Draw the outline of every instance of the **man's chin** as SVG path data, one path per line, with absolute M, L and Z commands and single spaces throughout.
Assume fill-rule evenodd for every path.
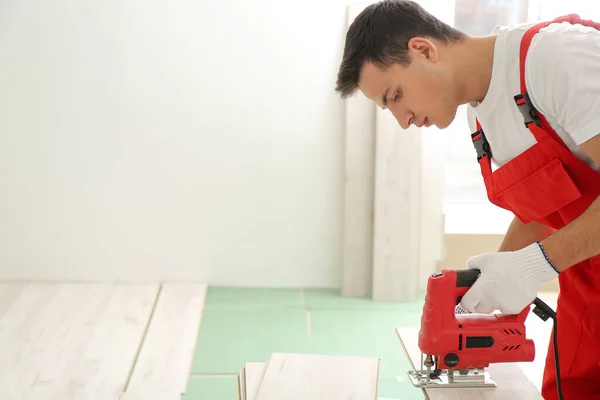
M 447 128 L 452 124 L 453 120 L 454 119 L 451 119 L 448 121 L 439 122 L 437 121 L 432 124 L 432 126 L 435 125 L 438 129 L 442 130 Z

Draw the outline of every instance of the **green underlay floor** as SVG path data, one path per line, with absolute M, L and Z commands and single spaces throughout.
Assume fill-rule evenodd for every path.
M 406 376 L 409 367 L 395 332 L 396 327 L 415 327 L 419 325 L 423 301 L 423 295 L 416 301 L 408 303 L 380 303 L 367 299 L 341 297 L 338 290 L 318 289 L 268 289 L 209 287 L 186 393 L 182 398 L 186 400 L 234 400 L 238 398 L 237 375 L 245 362 L 266 362 L 272 352 L 302 353 L 377 357 L 381 358 L 378 397 L 404 400 L 423 399 L 422 391 L 412 387 Z

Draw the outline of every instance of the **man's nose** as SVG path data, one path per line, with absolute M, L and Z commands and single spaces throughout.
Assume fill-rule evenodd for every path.
M 390 110 L 395 118 L 399 124 L 403 129 L 408 129 L 413 121 L 413 117 L 412 113 L 409 112 L 404 110 L 394 109 L 390 109 Z

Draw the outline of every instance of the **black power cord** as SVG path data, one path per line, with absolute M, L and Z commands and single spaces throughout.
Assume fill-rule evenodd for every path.
M 555 364 L 556 378 L 558 394 L 559 399 L 563 400 L 562 387 L 560 375 L 560 370 L 558 348 L 558 334 L 557 319 L 555 311 L 553 310 L 545 303 L 540 299 L 536 297 L 534 301 L 534 307 L 533 311 L 538 317 L 544 321 L 548 321 L 548 318 L 552 318 L 553 322 L 553 340 L 554 354 Z

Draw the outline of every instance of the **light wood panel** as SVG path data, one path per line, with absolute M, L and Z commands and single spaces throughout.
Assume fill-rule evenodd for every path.
M 266 362 L 247 362 L 238 377 L 238 383 L 240 391 L 240 400 L 256 400 L 256 396 L 262 382 L 268 363 Z M 379 397 L 378 400 L 393 400 L 391 399 Z
M 45 324 L 40 323 L 58 289 L 57 286 L 48 284 L 11 286 L 11 284 L 3 284 L 3 290 L 13 292 L 6 296 L 2 296 L 0 308 L 4 310 L 0 325 L 0 398 L 7 399 L 22 399 L 36 377 L 28 372 L 36 367 L 34 349 L 39 348 L 38 344 L 39 338 L 43 339 L 44 328 L 49 329 Z
M 367 357 L 347 357 L 324 355 L 292 354 L 273 353 L 269 360 L 256 400 L 307 400 L 342 400 L 353 399 L 376 400 L 377 394 L 379 367 L 379 359 Z
M 144 399 L 179 399 L 186 389 L 207 289 L 204 283 L 164 283 L 161 288 L 153 315 L 142 347 L 126 390 L 121 398 L 125 400 Z
M 497 388 L 441 388 L 425 389 L 415 388 L 415 391 L 421 391 L 427 400 L 503 400 L 507 399 L 516 400 L 542 400 L 541 395 L 535 386 L 529 380 L 516 363 L 499 363 L 491 365 L 488 369 L 491 377 L 497 384 Z M 396 330 L 406 357 L 414 370 L 420 366 L 421 353 L 418 347 L 418 328 L 397 328 Z
M 359 91 L 352 97 L 345 101 L 345 134 L 344 215 L 341 292 L 342 296 L 357 297 L 370 297 L 372 290 L 373 224 L 374 169 L 375 123 L 375 104 Z M 349 26 L 366 5 L 366 3 L 350 5 L 347 10 L 347 22 Z
M 419 202 L 420 206 L 419 235 L 419 260 L 418 264 L 420 289 L 425 291 L 430 274 L 436 273 L 437 263 L 443 259 L 444 241 L 444 216 L 443 212 L 445 193 L 445 169 L 447 148 L 444 144 L 447 139 L 447 133 L 434 127 L 421 129 L 419 134 L 421 138 L 420 171 L 420 193 Z
M 266 362 L 262 363 L 256 362 L 248 362 L 245 366 L 245 380 L 246 400 L 256 400 L 264 375 L 266 371 L 267 366 Z
M 31 283 L 27 284 L 2 284 L 0 299 L 0 398 L 9 400 L 44 399 L 118 399 L 127 381 L 152 310 L 158 289 L 156 284 L 138 285 L 57 283 Z
M 375 198 L 373 252 L 373 292 L 372 296 L 375 301 L 414 301 L 417 297 L 420 287 L 419 278 L 420 198 L 420 156 L 421 150 L 420 129 L 413 127 L 403 131 L 390 112 L 385 110 L 378 110 L 376 116 L 376 149 Z

